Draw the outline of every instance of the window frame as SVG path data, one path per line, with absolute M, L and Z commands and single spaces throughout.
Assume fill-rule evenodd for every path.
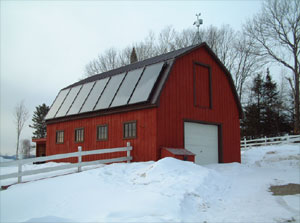
M 212 75 L 211 66 L 207 64 L 202 63 L 197 61 L 193 61 L 193 91 L 194 103 L 194 107 L 198 108 L 207 109 L 211 109 L 213 108 L 212 101 Z M 208 75 L 209 81 L 208 85 L 209 89 L 209 106 L 201 106 L 197 104 L 197 94 L 196 87 L 197 89 L 196 82 L 196 66 L 204 67 L 208 69 Z
M 75 128 L 74 133 L 74 139 L 75 143 L 79 143 L 84 142 L 84 128 L 82 127 L 78 128 Z M 79 131 L 82 130 L 83 132 L 82 137 L 82 141 L 78 140 L 77 140 L 76 136 L 76 132 Z
M 129 121 L 123 122 L 123 139 L 136 139 L 137 137 L 137 121 L 135 120 L 131 120 L 133 121 Z M 126 137 L 125 131 L 126 132 L 125 128 L 126 128 L 125 126 L 131 125 L 129 124 L 134 124 L 135 126 L 135 132 L 134 136 L 128 136 Z
M 64 142 L 64 130 L 57 130 L 56 133 L 56 144 L 63 144 Z M 60 133 L 62 133 L 62 140 L 62 142 L 59 142 L 58 139 L 61 138 L 61 137 L 58 137 L 59 132 Z
M 107 141 L 108 139 L 108 124 L 100 124 L 102 125 L 97 125 L 96 130 L 96 140 L 99 141 Z M 106 128 L 106 138 L 99 138 L 99 129 L 102 127 Z

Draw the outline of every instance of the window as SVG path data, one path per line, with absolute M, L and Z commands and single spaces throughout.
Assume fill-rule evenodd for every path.
M 84 140 L 84 129 L 82 128 L 77 128 L 79 129 L 75 129 L 75 142 L 83 142 Z
M 125 139 L 132 138 L 136 138 L 136 121 L 130 121 L 132 122 L 127 122 L 123 124 L 123 138 Z
M 97 140 L 103 141 L 101 140 L 107 140 L 108 138 L 108 125 L 100 125 L 98 126 L 97 127 Z
M 60 130 L 61 131 L 56 131 L 56 142 L 57 144 L 64 143 L 64 131 Z

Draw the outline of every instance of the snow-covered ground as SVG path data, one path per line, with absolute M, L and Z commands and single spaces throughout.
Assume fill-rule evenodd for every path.
M 0 157 L 0 162 L 4 162 L 15 161 L 13 159 L 9 159 L 3 158 L 1 155 Z
M 270 185 L 281 185 L 291 183 L 300 183 L 300 144 L 296 145 L 283 145 L 253 148 L 242 153 L 242 164 L 236 163 L 199 166 L 189 162 L 181 161 L 171 158 L 166 158 L 156 162 L 124 163 L 106 165 L 79 173 L 70 174 L 11 186 L 6 190 L 0 191 L 0 222 L 7 222 L 300 222 L 300 195 L 274 196 L 269 191 Z M 27 165 L 26 169 L 38 168 L 49 165 L 58 165 L 54 163 L 38 165 Z M 1 174 L 12 172 L 11 168 L 0 168 Z M 0 184 L 8 183 L 4 181 Z

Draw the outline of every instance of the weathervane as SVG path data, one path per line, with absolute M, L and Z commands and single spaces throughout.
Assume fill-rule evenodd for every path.
M 201 16 L 201 13 L 198 13 L 197 15 L 196 13 L 197 19 L 193 24 L 194 25 L 197 27 L 197 31 L 195 37 L 193 41 L 193 45 L 196 44 L 202 43 L 201 42 L 201 38 L 199 29 L 201 24 L 202 26 L 203 22 L 203 19 L 198 18 Z

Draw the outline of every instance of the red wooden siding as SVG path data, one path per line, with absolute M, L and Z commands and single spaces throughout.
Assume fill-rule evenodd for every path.
M 52 124 L 47 124 L 47 156 L 55 154 L 74 152 L 78 150 L 78 146 L 82 146 L 83 150 L 92 150 L 108 148 L 125 147 L 127 142 L 131 142 L 133 149 L 132 153 L 133 161 L 141 161 L 156 160 L 157 156 L 156 144 L 156 108 L 153 108 L 110 115 L 88 118 Z M 136 120 L 137 124 L 137 137 L 134 139 L 123 139 L 123 122 Z M 107 159 L 126 155 L 126 152 L 118 152 L 120 153 L 115 153 L 99 155 L 92 155 L 87 157 L 83 157 L 83 161 L 89 161 L 97 159 Z M 97 141 L 97 125 L 108 124 L 108 140 L 104 141 Z M 84 142 L 75 143 L 75 129 L 84 127 Z M 56 144 L 56 130 L 64 130 L 64 144 Z M 69 161 L 76 162 L 78 158 L 74 158 L 67 160 Z
M 210 85 L 209 74 L 209 70 L 207 67 L 199 65 L 200 64 L 194 64 L 194 90 L 194 102 L 196 106 L 204 108 L 209 108 L 210 106 Z
M 205 48 L 201 48 L 177 59 L 174 65 L 163 90 L 160 99 L 160 104 L 157 111 L 157 148 L 168 147 L 184 147 L 184 119 L 194 120 L 212 123 L 217 123 L 221 125 L 222 131 L 222 162 L 240 162 L 240 139 L 239 116 L 238 108 L 232 92 L 231 87 L 224 72 L 216 62 L 209 54 Z M 193 62 L 198 62 L 211 66 L 212 109 L 208 108 L 194 107 L 193 76 Z M 209 98 L 209 93 L 204 85 L 204 91 L 201 90 L 201 98 Z

